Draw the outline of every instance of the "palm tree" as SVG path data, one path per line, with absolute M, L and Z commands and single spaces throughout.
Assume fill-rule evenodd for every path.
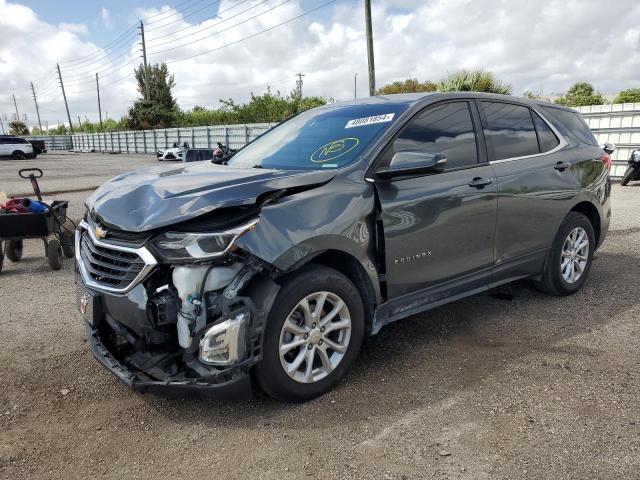
M 507 95 L 511 93 L 512 89 L 510 85 L 495 79 L 493 74 L 482 69 L 470 71 L 465 69 L 448 75 L 447 77 L 438 82 L 437 87 L 439 92 L 458 91 L 471 91 L 492 93 L 503 94 Z

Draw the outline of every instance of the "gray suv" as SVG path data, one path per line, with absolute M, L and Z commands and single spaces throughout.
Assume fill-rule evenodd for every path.
M 572 109 L 507 96 L 467 93 L 382 96 L 321 107 L 297 115 L 246 146 L 222 165 L 205 162 L 190 165 L 160 166 L 123 174 L 98 189 L 87 201 L 88 210 L 76 233 L 78 299 L 91 349 L 97 360 L 129 386 L 141 390 L 188 388 L 236 394 L 253 386 L 282 401 L 305 401 L 332 389 L 356 360 L 364 335 L 372 335 L 391 322 L 518 279 L 531 278 L 544 293 L 562 296 L 576 292 L 586 281 L 595 251 L 605 238 L 610 221 L 610 157 L 598 145 L 582 118 Z

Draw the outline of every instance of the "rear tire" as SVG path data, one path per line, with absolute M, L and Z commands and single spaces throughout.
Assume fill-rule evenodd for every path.
M 633 176 L 634 178 L 635 169 L 631 166 L 629 166 L 626 171 L 621 181 L 621 186 L 626 186 L 631 180 Z
M 4 246 L 2 241 L 0 241 L 0 272 L 1 272 L 3 268 L 4 256 Z
M 12 152 L 11 157 L 15 160 L 21 160 L 26 158 L 26 156 L 24 152 L 20 150 L 15 150 L 17 151 Z
M 353 364 L 359 353 L 364 333 L 364 307 L 358 290 L 346 276 L 328 267 L 313 265 L 304 268 L 286 278 L 269 314 L 264 334 L 263 357 L 253 372 L 258 385 L 266 394 L 281 401 L 294 402 L 308 401 L 329 391 L 339 382 Z M 310 359 L 310 368 L 306 359 Z
M 594 230 L 590 220 L 583 214 L 571 211 L 565 218 L 559 228 L 547 257 L 541 279 L 535 282 L 538 289 L 547 294 L 557 296 L 565 296 L 573 294 L 581 288 L 589 273 L 596 244 Z M 572 238 L 577 240 L 572 242 Z M 585 246 L 585 240 L 588 242 Z
M 60 270 L 62 266 L 62 256 L 63 254 L 61 245 L 58 239 L 54 238 L 48 242 L 47 247 L 47 256 L 49 264 L 52 270 Z
M 23 250 L 23 244 L 22 240 L 7 240 L 5 248 L 5 254 L 8 259 L 13 262 L 18 262 L 22 258 Z

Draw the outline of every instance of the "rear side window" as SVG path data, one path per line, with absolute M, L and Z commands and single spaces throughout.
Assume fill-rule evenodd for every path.
M 442 153 L 447 157 L 446 170 L 477 164 L 478 159 L 475 133 L 471 113 L 467 102 L 450 102 L 429 107 L 413 119 L 409 123 L 396 139 L 393 144 L 393 153 L 401 151 L 418 151 L 430 153 Z
M 536 130 L 538 136 L 538 140 L 540 147 L 540 152 L 544 153 L 554 149 L 559 144 L 559 140 L 546 122 L 536 113 L 532 111 L 532 114 Z
M 588 126 L 581 116 L 577 112 L 573 112 L 561 109 L 550 107 L 543 107 L 544 111 L 560 123 L 569 134 L 581 142 L 590 145 L 598 146 L 598 143 Z
M 484 132 L 487 146 L 494 160 L 500 160 L 538 154 L 539 150 L 538 140 L 529 108 L 513 104 L 498 102 L 488 102 L 482 101 L 482 105 L 485 117 Z

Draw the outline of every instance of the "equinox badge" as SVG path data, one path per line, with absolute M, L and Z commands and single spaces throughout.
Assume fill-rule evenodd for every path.
M 424 252 L 421 252 L 414 255 L 403 257 L 401 257 L 394 259 L 394 264 L 398 264 L 414 262 L 415 261 L 426 258 L 426 257 L 431 256 L 432 251 L 428 251 Z

